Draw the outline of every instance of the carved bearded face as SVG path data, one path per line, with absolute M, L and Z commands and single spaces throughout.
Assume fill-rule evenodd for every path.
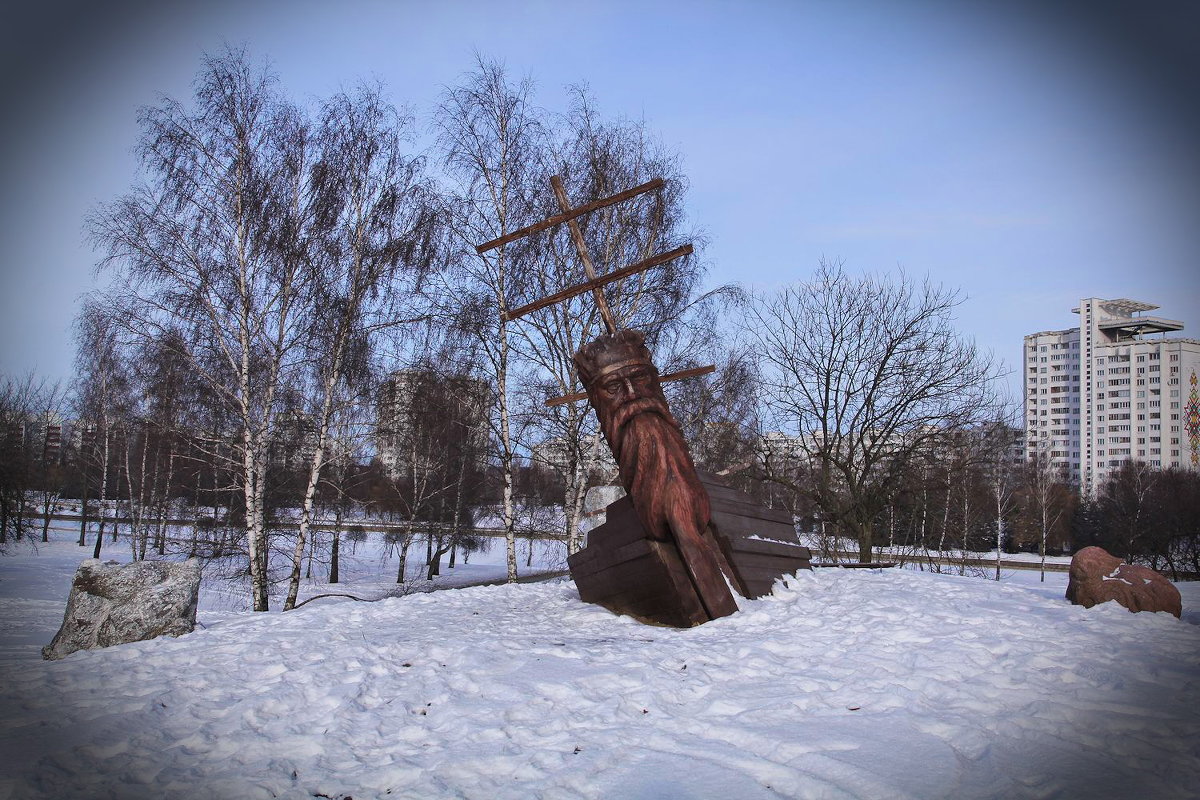
M 608 372 L 597 379 L 591 390 L 595 407 L 599 411 L 602 427 L 613 446 L 617 447 L 624 438 L 628 424 L 640 415 L 648 414 L 673 427 L 675 422 L 663 395 L 657 372 L 652 365 L 633 363 Z
M 676 426 L 663 395 L 657 371 L 652 362 L 641 333 L 630 330 L 623 330 L 614 335 L 602 337 L 581 349 L 576 355 L 576 363 L 587 388 L 591 404 L 596 410 L 606 437 L 616 453 L 624 436 L 627 424 L 637 416 L 648 413 L 671 426 Z

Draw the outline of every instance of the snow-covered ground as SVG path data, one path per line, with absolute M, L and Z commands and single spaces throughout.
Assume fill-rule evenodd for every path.
M 363 602 L 326 598 L 285 614 L 230 611 L 227 595 L 205 588 L 198 631 L 186 636 L 75 654 L 60 662 L 41 662 L 36 652 L 56 631 L 79 550 L 66 541 L 0 558 L 0 797 L 33 798 L 723 798 L 1193 798 L 1200 790 L 1200 584 L 1183 585 L 1185 617 L 1129 613 L 1111 603 L 1085 611 L 1062 599 L 1066 575 L 1012 571 L 1003 582 L 901 570 L 823 570 L 799 575 L 731 617 L 686 631 L 646 626 L 581 602 L 571 582 L 468 588 Z

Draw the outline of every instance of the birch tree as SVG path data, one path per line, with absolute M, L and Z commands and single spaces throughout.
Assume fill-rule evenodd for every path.
M 65 486 L 66 476 L 63 469 L 62 440 L 62 425 L 66 400 L 66 392 L 61 384 L 36 380 L 31 376 L 24 382 L 32 387 L 29 419 L 32 423 L 31 436 L 27 436 L 27 461 L 30 465 L 30 482 L 31 494 L 42 517 L 41 532 L 41 542 L 48 542 L 51 519 Z M 53 438 L 55 430 L 58 435 L 57 443 Z
M 301 562 L 310 529 L 316 493 L 327 458 L 330 430 L 335 417 L 346 405 L 370 400 L 370 356 L 379 333 L 419 319 L 414 293 L 432 259 L 438 231 L 434 200 L 423 176 L 423 160 L 406 154 L 405 137 L 411 122 L 383 100 L 378 87 L 362 87 L 353 94 L 340 93 L 324 104 L 319 134 L 320 157 L 311 173 L 314 208 L 310 230 L 303 230 L 303 221 L 298 222 L 293 247 L 312 250 L 307 256 L 320 266 L 315 283 L 310 334 L 305 346 L 309 361 L 310 408 L 316 437 L 301 503 L 299 529 L 293 552 L 285 610 L 295 607 L 300 580 Z
M 506 546 L 507 577 L 510 582 L 517 580 L 516 519 L 513 489 L 519 442 L 514 427 L 513 358 L 510 325 L 501 318 L 528 276 L 529 261 L 520 257 L 521 243 L 507 244 L 479 255 L 474 246 L 506 234 L 532 221 L 533 192 L 544 190 L 534 183 L 540 176 L 536 168 L 545 133 L 532 104 L 532 81 L 512 82 L 500 64 L 479 60 L 474 70 L 456 86 L 445 89 L 435 112 L 434 123 L 442 164 L 451 184 L 446 200 L 454 258 L 442 291 L 447 310 L 476 343 L 487 375 L 494 388 L 495 402 L 488 415 L 501 477 L 501 514 Z
M 994 515 L 996 559 L 994 580 L 999 581 L 1001 576 L 1001 564 L 1005 527 L 1016 506 L 1017 474 L 1012 456 L 1017 439 L 1017 429 L 1008 421 L 1002 420 L 987 426 L 985 439 L 988 457 L 985 467 L 985 476 Z
M 1038 552 L 1040 559 L 1040 580 L 1044 583 L 1047 550 L 1051 537 L 1057 535 L 1069 519 L 1073 504 L 1067 478 L 1063 467 L 1055 463 L 1051 453 L 1052 442 L 1047 436 L 1036 440 L 1032 456 L 1026 464 L 1022 489 L 1025 501 L 1025 513 L 1038 538 Z
M 235 456 L 245 512 L 247 552 L 254 610 L 268 610 L 267 537 L 265 513 L 267 450 L 281 386 L 295 381 L 296 350 L 307 329 L 313 266 L 300 249 L 288 246 L 292 233 L 282 222 L 294 224 L 307 204 L 305 176 L 312 159 L 311 135 L 295 109 L 280 98 L 273 75 L 251 67 L 242 51 L 207 57 L 196 80 L 192 109 L 171 98 L 140 113 L 142 135 L 138 150 L 147 180 L 123 198 L 98 210 L 88 223 L 93 240 L 105 251 L 104 263 L 120 276 L 107 304 L 121 309 L 123 324 L 138 337 L 153 338 L 169 327 L 182 332 L 188 369 L 227 405 L 238 426 Z
M 27 523 L 24 514 L 26 492 L 30 487 L 31 472 L 24 429 L 32 419 L 38 404 L 39 383 L 31 374 L 24 379 L 0 378 L 0 551 L 11 540 L 18 540 L 24 537 Z
M 91 301 L 86 301 L 76 321 L 76 339 L 77 345 L 74 399 L 77 419 L 90 441 L 79 457 L 91 463 L 91 471 L 98 475 L 98 527 L 92 558 L 100 558 L 106 522 L 114 439 L 119 423 L 127 416 L 128 380 L 122 357 L 122 344 L 118 337 L 118 328 L 112 310 Z

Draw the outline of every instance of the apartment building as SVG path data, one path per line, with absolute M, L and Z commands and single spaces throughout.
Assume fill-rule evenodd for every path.
M 1156 467 L 1200 468 L 1200 400 L 1197 396 L 1197 372 L 1200 368 L 1200 340 L 1167 336 L 1183 329 L 1182 322 L 1146 314 L 1159 306 L 1126 299 L 1085 298 L 1073 312 L 1080 316 L 1079 327 L 1028 334 L 1025 338 L 1023 358 L 1025 441 L 1027 459 L 1039 453 L 1068 475 L 1091 497 L 1110 471 L 1131 459 Z
M 447 455 L 436 448 L 447 446 L 457 435 L 464 438 L 458 444 L 468 444 L 481 452 L 486 450 L 489 432 L 486 422 L 489 400 L 488 384 L 480 380 L 464 376 L 447 376 L 427 370 L 403 370 L 391 373 L 382 384 L 377 401 L 377 425 L 375 443 L 377 454 L 388 474 L 394 477 L 412 471 L 433 472 Z

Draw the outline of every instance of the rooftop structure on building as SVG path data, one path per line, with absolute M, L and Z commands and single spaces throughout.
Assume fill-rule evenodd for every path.
M 1134 300 L 1086 298 L 1072 311 L 1081 317 L 1078 327 L 1027 334 L 1023 352 L 1025 446 L 1027 458 L 1043 458 L 1079 485 L 1087 496 L 1093 496 L 1109 474 L 1127 461 L 1138 461 L 1153 467 L 1200 469 L 1200 399 L 1197 395 L 1197 373 L 1200 368 L 1200 340 L 1166 336 L 1184 329 L 1181 321 L 1145 314 L 1159 307 Z

